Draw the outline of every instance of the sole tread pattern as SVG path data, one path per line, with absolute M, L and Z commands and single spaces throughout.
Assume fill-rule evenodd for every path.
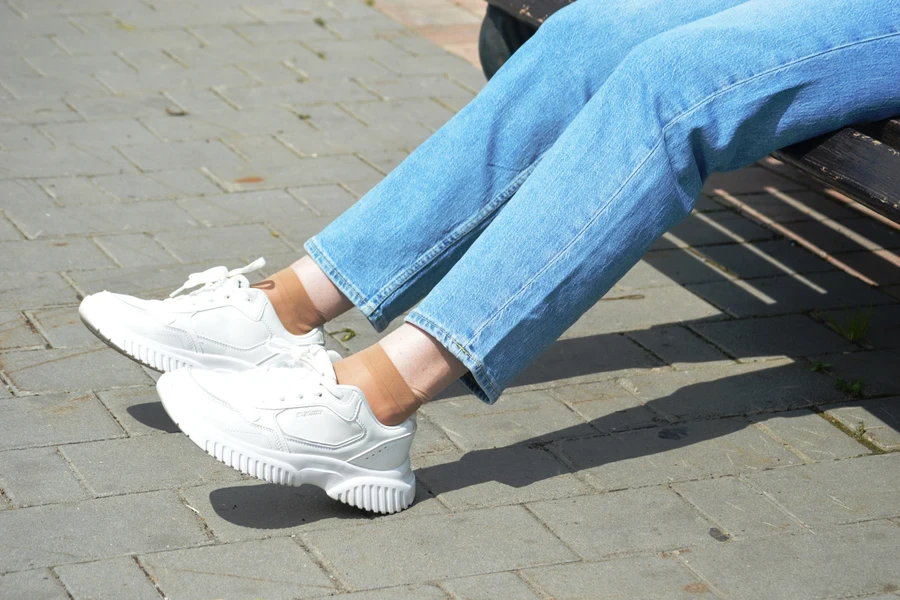
M 207 453 L 224 464 L 245 474 L 270 483 L 294 486 L 302 483 L 296 483 L 293 474 L 283 469 L 252 457 L 214 441 L 206 440 L 203 447 Z M 385 514 L 395 513 L 407 508 L 411 503 L 404 500 L 404 494 L 399 490 L 388 486 L 368 484 L 359 484 L 337 494 L 333 498 L 343 503 L 363 510 Z

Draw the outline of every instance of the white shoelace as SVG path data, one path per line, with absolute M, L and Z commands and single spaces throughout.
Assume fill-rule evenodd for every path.
M 317 385 L 325 390 L 334 397 L 339 398 L 340 394 L 335 381 L 319 367 L 313 353 L 324 352 L 324 350 L 315 346 L 292 344 L 278 338 L 272 338 L 267 343 L 268 349 L 286 357 L 286 361 L 276 362 L 264 367 L 268 370 L 272 368 L 298 368 L 300 377 L 314 377 Z M 314 394 L 320 398 L 323 394 L 319 391 Z M 298 397 L 303 399 L 303 393 L 299 393 Z
M 234 281 L 237 277 L 256 271 L 266 265 L 265 259 L 261 257 L 244 267 L 230 270 L 223 266 L 214 267 L 205 271 L 191 274 L 182 286 L 170 294 L 166 301 L 189 299 L 192 304 L 210 292 L 218 292 L 226 289 L 229 294 L 240 286 L 225 286 L 230 282 Z M 199 289 L 192 290 L 188 294 L 179 296 L 183 292 L 202 285 Z M 209 300 L 214 299 L 211 294 Z M 247 300 L 251 297 L 246 295 Z

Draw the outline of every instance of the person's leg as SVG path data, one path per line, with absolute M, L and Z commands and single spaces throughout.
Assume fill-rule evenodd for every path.
M 582 0 L 554 14 L 468 105 L 424 143 L 363 198 L 305 245 L 310 256 L 345 298 L 360 309 L 378 330 L 420 300 L 440 280 L 526 179 L 538 161 L 632 48 L 657 34 L 738 4 L 744 0 L 695 0 L 691 2 L 610 0 Z M 329 305 L 347 309 L 349 303 Z
M 640 258 L 654 240 L 690 212 L 704 180 L 712 172 L 733 169 L 755 161 L 775 149 L 855 122 L 884 118 L 900 112 L 900 91 L 896 76 L 900 50 L 900 1 L 896 0 L 754 0 L 656 36 L 634 48 L 544 156 L 536 168 L 472 246 L 407 319 L 442 343 L 470 372 L 463 379 L 484 401 L 494 402 L 504 387 L 613 285 Z

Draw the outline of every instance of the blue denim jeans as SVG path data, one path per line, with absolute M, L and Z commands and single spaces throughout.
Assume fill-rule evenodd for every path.
M 434 336 L 470 370 L 463 382 L 485 402 L 494 402 L 510 381 L 614 285 L 664 232 L 690 213 L 704 181 L 712 172 L 732 170 L 757 160 L 774 150 L 854 122 L 880 119 L 900 113 L 900 0 L 641 0 L 581 0 L 552 16 L 483 89 L 480 94 L 356 204 L 305 245 L 308 253 L 378 330 L 418 302 L 406 320 Z

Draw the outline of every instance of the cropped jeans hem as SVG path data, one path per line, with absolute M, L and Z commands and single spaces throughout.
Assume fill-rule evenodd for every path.
M 448 329 L 436 323 L 433 319 L 414 310 L 405 318 L 405 322 L 412 324 L 429 334 L 465 365 L 469 371 L 459 379 L 474 395 L 487 404 L 494 404 L 499 397 L 502 390 L 488 373 L 486 367 L 480 358 L 474 354 L 459 340 L 450 333 Z
M 389 321 L 378 307 L 369 302 L 347 276 L 337 268 L 336 264 L 318 242 L 317 238 L 313 237 L 304 244 L 304 248 L 310 257 L 345 297 L 355 305 L 371 324 L 377 332 L 383 331 L 388 326 Z

